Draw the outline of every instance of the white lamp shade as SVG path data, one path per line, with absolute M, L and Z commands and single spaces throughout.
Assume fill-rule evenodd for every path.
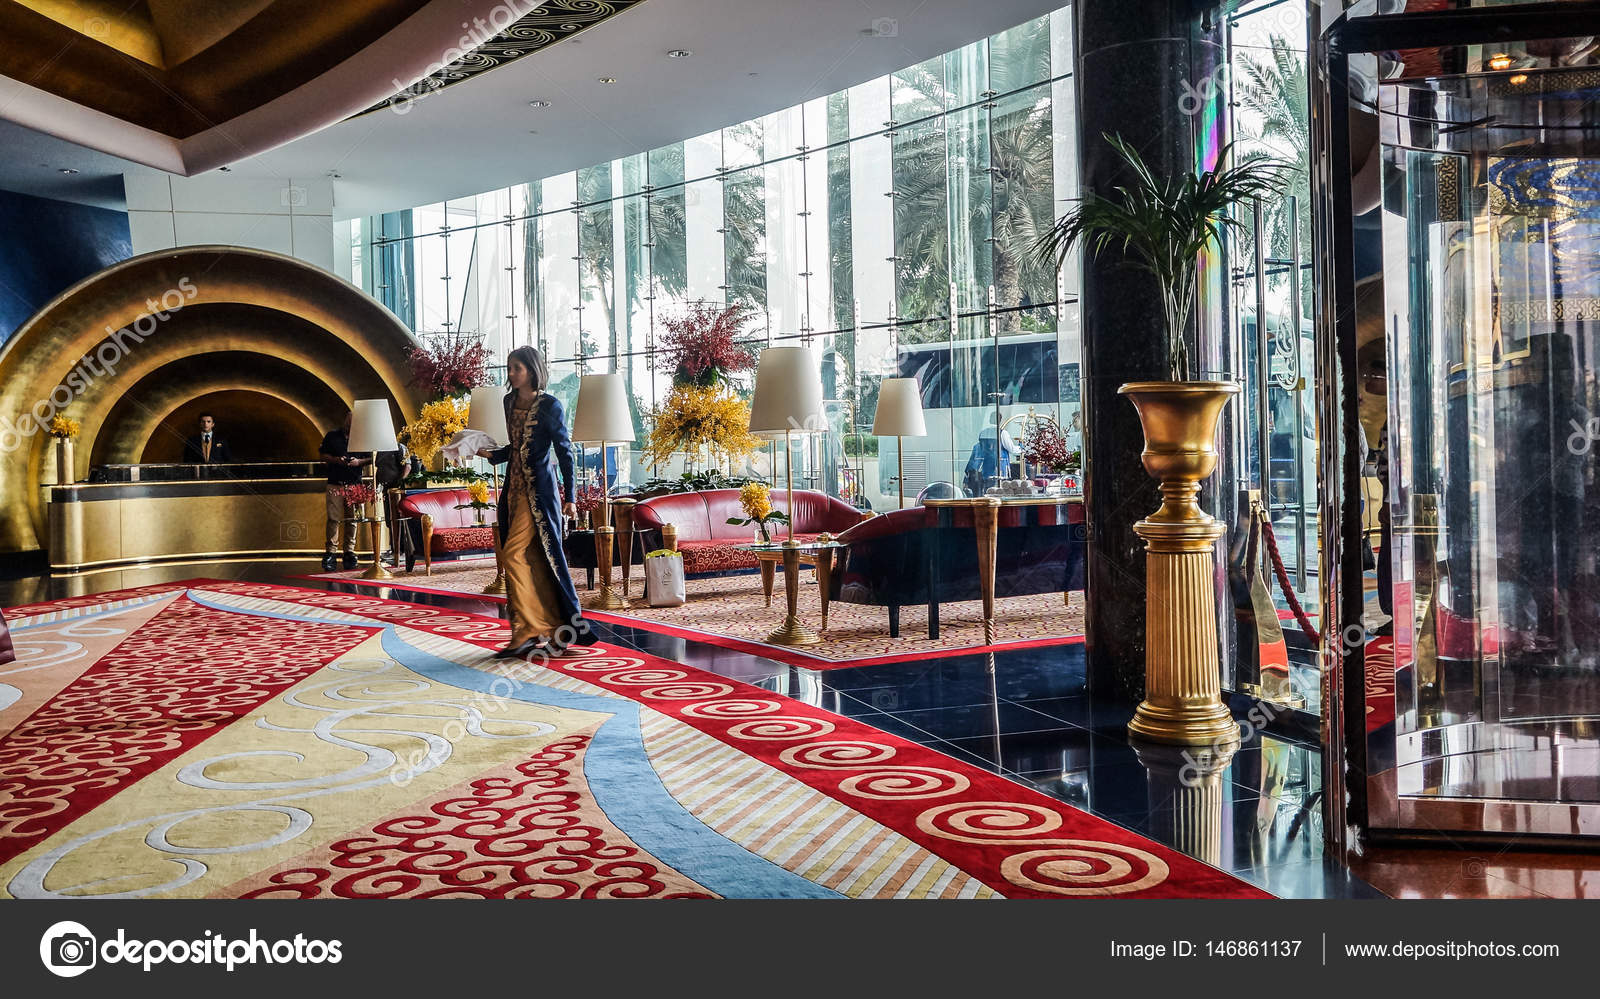
M 509 433 L 505 417 L 503 398 L 505 390 L 497 385 L 475 387 L 470 398 L 467 429 L 479 431 L 487 435 L 499 445 L 509 442 Z
M 881 381 L 873 429 L 874 435 L 921 437 L 927 435 L 919 382 L 914 378 L 887 378 Z
M 780 435 L 786 432 L 815 432 L 827 428 L 823 412 L 823 395 L 818 360 L 808 347 L 768 347 L 760 355 L 751 410 L 749 432 L 762 436 Z
M 347 449 L 352 452 L 393 451 L 399 447 L 388 401 L 380 399 L 355 400 L 353 405 L 351 427 Z
M 628 404 L 625 384 L 621 373 L 604 373 L 581 376 L 575 414 L 570 433 L 573 440 L 581 443 L 630 442 L 636 438 Z

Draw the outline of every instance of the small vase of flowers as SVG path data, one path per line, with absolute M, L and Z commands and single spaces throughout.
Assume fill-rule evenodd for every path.
M 485 511 L 494 505 L 490 498 L 490 490 L 487 482 L 480 479 L 470 482 L 467 488 L 469 502 L 455 505 L 455 509 L 473 509 L 475 513 L 475 520 L 476 526 L 486 526 Z
M 1070 448 L 1057 423 L 1046 416 L 1029 421 L 1023 437 L 1021 452 L 1025 460 L 1031 465 L 1058 475 L 1064 475 L 1076 470 L 1080 453 Z
M 75 480 L 74 446 L 73 441 L 79 433 L 81 428 L 78 421 L 63 415 L 55 415 L 49 423 L 49 432 L 56 442 L 57 470 L 57 484 L 72 484 Z
M 755 526 L 760 543 L 770 543 L 771 538 L 769 525 L 775 523 L 789 523 L 788 515 L 772 508 L 769 489 L 765 484 L 758 482 L 750 482 L 740 488 L 740 504 L 747 516 L 743 518 L 728 518 L 727 523 L 736 526 Z

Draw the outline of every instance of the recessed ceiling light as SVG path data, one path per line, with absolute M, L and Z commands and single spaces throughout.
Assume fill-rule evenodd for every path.
M 670 50 L 666 53 L 669 58 L 680 59 L 692 56 L 692 51 L 687 49 L 679 48 Z
M 536 99 L 528 102 L 530 108 L 539 109 L 549 108 L 552 105 L 550 101 L 542 99 Z
M 1504 53 L 1499 53 L 1492 55 L 1488 62 L 1489 67 L 1494 70 L 1503 70 L 1509 68 L 1512 64 L 1512 60 L 1510 56 Z
M 603 76 L 598 78 L 598 82 L 602 84 L 614 84 L 617 82 L 617 78 L 610 76 Z
M 69 175 L 78 174 L 79 170 L 68 167 L 57 168 L 59 173 Z

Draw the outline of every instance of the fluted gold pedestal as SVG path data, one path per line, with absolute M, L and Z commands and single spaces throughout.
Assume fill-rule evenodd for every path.
M 1237 737 L 1235 721 L 1221 699 L 1215 608 L 1213 545 L 1226 529 L 1218 522 L 1177 525 L 1153 524 L 1146 519 L 1133 528 L 1147 542 L 1146 637 L 1146 692 L 1128 727 L 1131 734 L 1153 741 L 1171 744 L 1206 744 Z
M 1221 699 L 1213 548 L 1226 529 L 1198 506 L 1200 482 L 1214 472 L 1217 456 L 1214 445 L 1218 416 L 1239 386 L 1223 382 L 1146 382 L 1123 385 L 1121 390 L 1137 407 L 1146 438 L 1142 461 L 1148 473 L 1161 482 L 1162 507 L 1133 527 L 1147 545 L 1145 695 L 1128 727 L 1131 735 L 1154 742 L 1182 745 L 1220 744 L 1238 738 L 1234 720 Z

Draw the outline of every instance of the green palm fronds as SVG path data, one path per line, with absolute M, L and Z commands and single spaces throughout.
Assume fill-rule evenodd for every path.
M 1195 294 L 1199 256 L 1212 244 L 1220 245 L 1226 231 L 1244 228 L 1230 213 L 1231 207 L 1260 198 L 1264 199 L 1281 188 L 1286 163 L 1260 158 L 1231 163 L 1232 145 L 1223 148 L 1214 168 L 1201 173 L 1187 172 L 1174 177 L 1158 178 L 1138 153 L 1118 135 L 1104 135 L 1132 171 L 1132 182 L 1116 187 L 1117 198 L 1088 195 L 1035 241 L 1035 253 L 1061 267 L 1074 246 L 1096 253 L 1114 247 L 1128 258 L 1127 263 L 1152 273 L 1161 288 L 1172 380 L 1186 380 L 1190 371 L 1184 331 Z

